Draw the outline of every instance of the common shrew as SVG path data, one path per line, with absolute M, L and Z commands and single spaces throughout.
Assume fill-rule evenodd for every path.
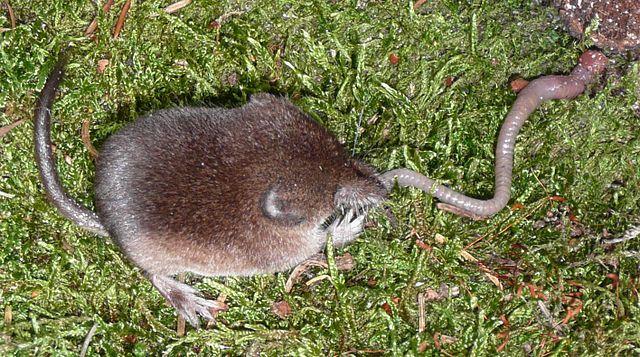
M 51 200 L 63 214 L 80 226 L 102 235 L 110 235 L 131 261 L 145 272 L 151 282 L 190 324 L 198 326 L 198 315 L 211 319 L 210 309 L 219 309 L 218 302 L 201 298 L 195 289 L 172 278 L 178 273 L 188 272 L 206 276 L 243 276 L 287 270 L 322 250 L 329 233 L 337 245 L 343 245 L 353 240 L 362 229 L 366 210 L 384 200 L 387 192 L 370 167 L 350 157 L 335 138 L 320 125 L 285 99 L 267 94 L 254 95 L 245 106 L 233 109 L 201 108 L 185 108 L 161 110 L 142 117 L 107 139 L 96 162 L 95 192 L 96 214 L 79 205 L 65 194 L 57 175 L 51 151 L 49 125 L 50 108 L 63 71 L 60 64 L 51 74 L 42 92 L 36 116 L 35 133 L 37 160 L 45 188 Z
M 76 203 L 64 190 L 57 173 L 50 140 L 50 115 L 57 88 L 63 74 L 64 60 L 55 67 L 41 92 L 35 114 L 35 139 L 36 159 L 44 187 L 50 199 L 60 212 L 78 225 L 99 235 L 111 236 L 131 262 L 140 268 L 162 295 L 192 326 L 198 326 L 199 316 L 211 318 L 212 312 L 222 307 L 218 302 L 202 298 L 197 290 L 173 279 L 176 274 L 187 272 L 208 276 L 243 276 L 287 270 L 322 250 L 330 233 L 336 245 L 348 244 L 361 232 L 366 214 L 373 207 L 383 202 L 396 181 L 402 186 L 417 187 L 441 200 L 447 210 L 467 216 L 490 216 L 504 207 L 509 200 L 515 138 L 525 119 L 543 100 L 575 97 L 604 67 L 607 59 L 597 52 L 587 52 L 570 76 L 545 76 L 534 81 L 520 93 L 502 128 L 496 150 L 496 192 L 494 198 L 486 201 L 470 198 L 436 183 L 420 174 L 406 169 L 398 169 L 379 175 L 372 168 L 348 155 L 333 135 L 287 100 L 268 94 L 255 94 L 245 106 L 233 109 L 207 108 L 182 108 L 162 110 L 141 117 L 107 139 L 96 162 L 95 193 L 97 214 Z

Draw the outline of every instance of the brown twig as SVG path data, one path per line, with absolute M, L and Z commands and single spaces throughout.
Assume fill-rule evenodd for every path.
M 211 22 L 210 27 L 215 29 L 219 29 L 227 20 L 229 18 L 233 16 L 238 16 L 244 14 L 244 12 L 242 11 L 234 11 L 227 13 L 223 14 L 215 20 Z
M 24 122 L 24 119 L 21 119 L 10 124 L 2 127 L 0 127 L 0 138 L 4 137 L 6 134 L 16 127 Z
M 5 306 L 4 315 L 4 323 L 6 327 L 10 326 L 12 322 L 13 316 L 12 308 L 10 304 L 8 304 Z
M 293 290 L 293 285 L 297 282 L 301 275 L 306 272 L 309 268 L 314 267 L 329 268 L 325 257 L 323 253 L 318 253 L 304 261 L 294 268 L 285 285 L 285 292 L 289 293 Z M 337 269 L 343 271 L 353 269 L 355 263 L 352 256 L 348 253 L 343 254 L 345 255 L 335 257 L 335 261 Z M 315 282 L 326 278 L 317 279 L 321 277 L 318 277 L 311 279 Z
M 425 329 L 426 328 L 425 307 L 425 295 L 419 292 L 418 297 L 418 302 L 419 318 L 418 329 L 418 333 L 422 333 Z
M 107 13 L 108 12 L 109 12 L 114 3 L 114 0 L 107 0 L 107 1 L 103 7 L 103 12 Z
M 85 36 L 89 36 L 93 34 L 97 28 L 98 26 L 98 15 L 96 15 L 90 24 L 85 31 Z M 105 13 L 109 12 L 111 8 L 114 3 L 114 0 L 107 0 L 102 9 L 104 13 Z
M 294 269 L 287 280 L 285 287 L 285 292 L 290 293 L 294 285 L 300 276 L 311 267 L 314 266 L 318 267 L 327 268 L 328 266 L 326 261 L 316 260 L 313 257 L 303 262 Z
M 169 14 L 173 13 L 189 5 L 192 1 L 193 0 L 181 0 L 164 8 L 164 11 Z
M 98 158 L 99 153 L 91 143 L 90 134 L 89 129 L 90 131 L 90 122 L 88 119 L 83 121 L 81 131 L 81 135 L 82 141 L 85 146 L 89 152 L 90 156 L 94 159 Z
M 5 0 L 4 3 L 6 8 L 7 8 L 9 20 L 10 20 L 11 28 L 14 29 L 16 28 L 16 20 L 14 12 L 8 0 Z
M 116 39 L 118 38 L 123 27 L 126 19 L 126 17 L 131 5 L 131 0 L 127 0 L 123 6 L 113 32 L 113 38 Z

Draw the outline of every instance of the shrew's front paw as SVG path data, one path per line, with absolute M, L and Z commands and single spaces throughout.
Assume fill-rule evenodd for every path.
M 328 232 L 332 235 L 334 246 L 339 247 L 346 245 L 352 241 L 361 233 L 363 229 L 365 216 L 364 214 L 357 216 L 353 210 L 348 210 L 342 217 L 338 217 L 328 228 Z

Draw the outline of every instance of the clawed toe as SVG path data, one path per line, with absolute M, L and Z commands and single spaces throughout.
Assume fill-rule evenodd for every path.
M 209 320 L 213 320 L 219 311 L 227 311 L 227 306 L 223 301 L 209 300 L 199 296 L 199 292 L 191 286 L 181 283 L 168 276 L 151 275 L 150 279 L 153 284 L 161 294 L 177 311 L 189 324 L 196 328 L 199 328 L 199 316 Z
M 177 306 L 174 306 L 180 315 L 184 317 L 185 320 L 195 328 L 199 328 L 200 322 L 200 316 L 209 321 L 214 320 L 218 312 L 227 310 L 227 304 L 213 300 L 208 300 L 198 296 L 193 295 L 181 305 Z
M 338 247 L 343 246 L 355 239 L 362 231 L 364 225 L 365 215 L 358 215 L 351 209 L 344 213 L 344 216 L 337 219 L 329 226 L 328 231 L 332 234 L 334 241 L 334 245 Z

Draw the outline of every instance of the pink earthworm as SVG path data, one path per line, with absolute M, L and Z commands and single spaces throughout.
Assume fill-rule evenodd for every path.
M 593 82 L 605 69 L 608 61 L 607 57 L 598 51 L 589 50 L 582 54 L 577 65 L 569 75 L 550 75 L 541 77 L 530 82 L 518 95 L 501 128 L 496 146 L 495 159 L 495 192 L 493 198 L 485 200 L 469 197 L 453 190 L 417 172 L 404 168 L 391 170 L 380 175 L 379 178 L 388 190 L 392 189 L 396 180 L 400 187 L 413 187 L 418 188 L 440 200 L 438 208 L 463 216 L 475 219 L 485 219 L 495 214 L 506 206 L 510 198 L 514 152 L 516 137 L 529 115 L 544 101 L 554 99 L 571 99 L 581 94 L 589 83 Z

